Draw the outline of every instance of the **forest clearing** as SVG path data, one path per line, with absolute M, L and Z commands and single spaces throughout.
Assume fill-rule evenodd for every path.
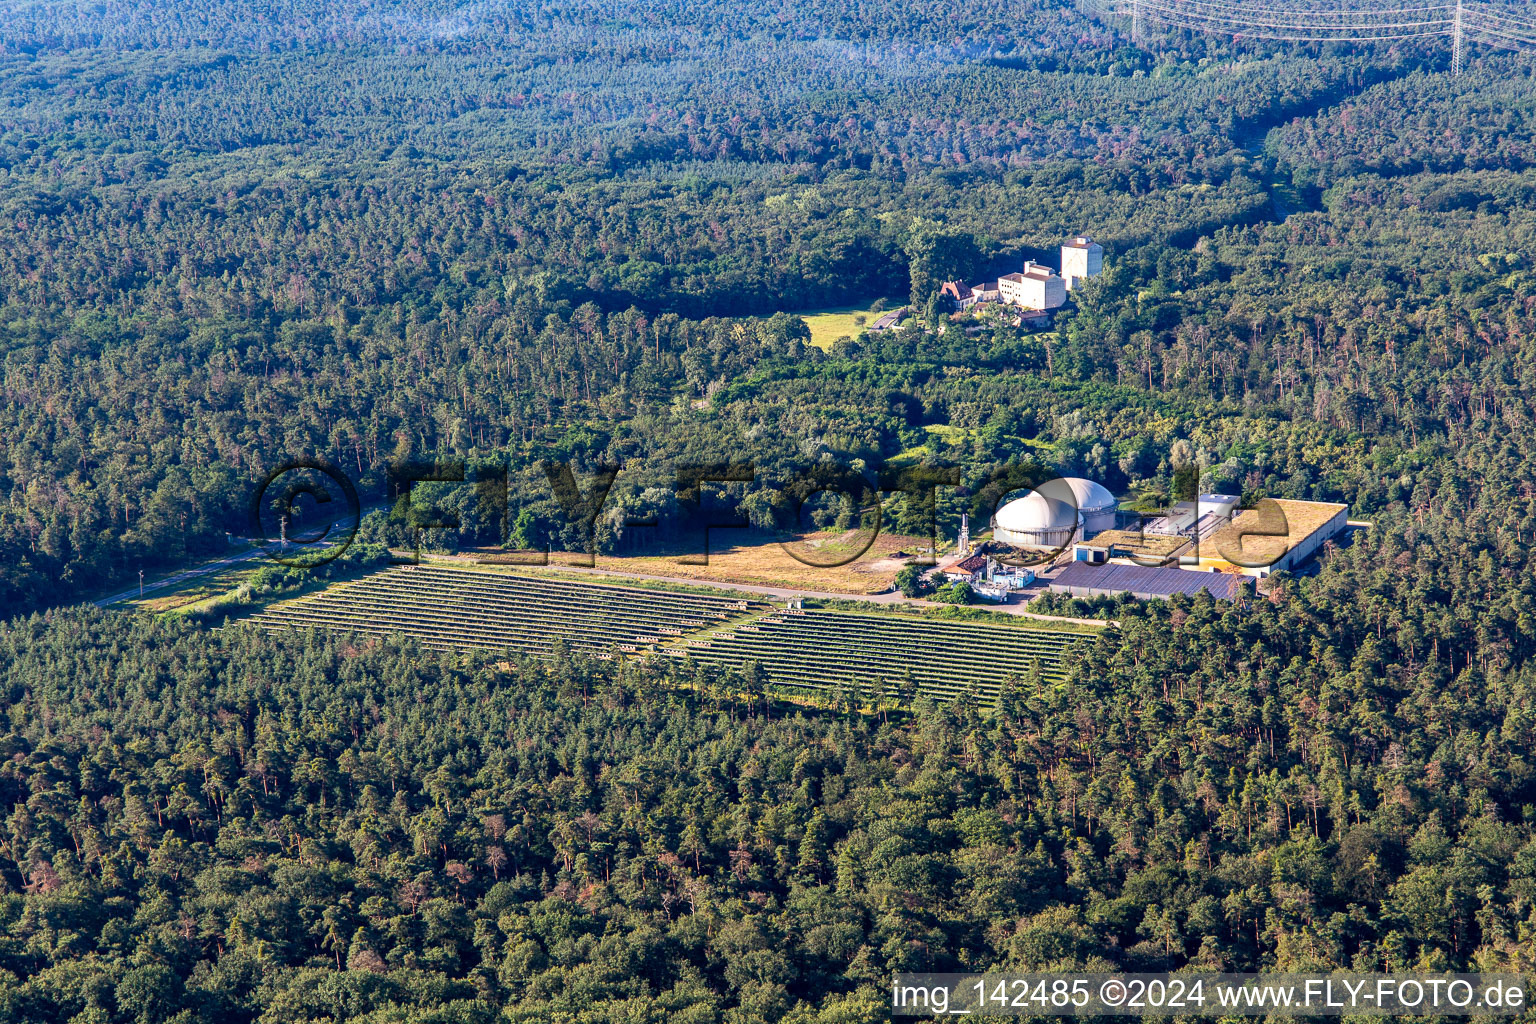
M 854 338 L 866 330 L 887 310 L 898 308 L 902 303 L 902 299 L 880 299 L 827 308 L 793 312 L 790 314 L 803 320 L 810 333 L 809 338 L 811 344 L 819 349 L 828 350 L 841 338 Z
M 880 531 L 871 542 L 868 531 L 818 531 L 783 540 L 770 532 L 752 529 L 712 528 L 706 544 L 702 536 L 687 543 L 639 549 L 636 553 L 594 555 L 578 552 L 509 552 L 493 549 L 461 549 L 457 559 L 522 565 L 585 566 L 618 573 L 696 579 L 702 582 L 763 586 L 797 591 L 845 593 L 851 595 L 876 594 L 891 590 L 896 574 L 907 563 L 925 553 L 931 541 Z

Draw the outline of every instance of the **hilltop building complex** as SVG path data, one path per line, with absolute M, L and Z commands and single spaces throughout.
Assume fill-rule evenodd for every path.
M 962 312 L 982 303 L 997 303 L 1033 312 L 1038 316 L 1023 315 L 1023 320 L 1044 321 L 1040 316 L 1065 304 L 1068 291 L 1083 280 L 1102 274 L 1104 248 L 1086 236 L 1076 236 L 1061 246 L 1061 272 L 1031 260 L 1026 262 L 1020 271 L 1003 275 L 996 280 L 969 285 L 956 281 L 946 282 L 940 291 L 955 311 Z
M 1044 311 L 1057 308 L 1064 304 L 1066 299 L 1066 288 L 1063 279 L 1048 267 L 1028 261 L 1021 272 L 1008 274 L 997 279 L 998 293 L 1002 302 L 1032 310 Z

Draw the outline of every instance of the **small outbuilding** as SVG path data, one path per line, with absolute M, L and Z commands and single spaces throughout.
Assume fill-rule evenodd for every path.
M 988 565 L 988 559 L 985 555 L 973 554 L 943 569 L 942 573 L 950 582 L 963 582 L 972 583 L 986 579 Z

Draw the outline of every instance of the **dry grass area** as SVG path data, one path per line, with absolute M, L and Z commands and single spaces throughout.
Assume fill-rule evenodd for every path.
M 791 547 L 804 561 L 798 560 L 773 535 L 756 531 L 712 531 L 707 564 L 697 564 L 703 560 L 702 546 L 647 554 L 595 557 L 595 567 L 611 571 L 800 590 L 856 594 L 878 593 L 890 589 L 899 570 L 927 544 L 927 540 L 881 533 L 869 548 L 848 564 L 831 566 L 823 564 L 841 560 L 861 548 L 867 536 L 856 532 L 807 534 Z M 586 556 L 558 553 L 550 556 L 550 566 L 590 564 Z
M 825 565 L 853 555 L 867 538 L 852 531 L 845 534 L 813 534 L 792 545 L 794 556 L 774 536 L 753 532 L 738 538 L 728 533 L 712 535 L 707 564 L 692 564 L 703 560 L 702 551 L 597 558 L 597 567 L 610 570 L 793 589 L 859 594 L 877 593 L 889 589 L 907 557 L 892 557 L 898 551 L 910 556 L 918 550 L 918 541 L 905 537 L 880 534 L 867 551 L 846 565 Z

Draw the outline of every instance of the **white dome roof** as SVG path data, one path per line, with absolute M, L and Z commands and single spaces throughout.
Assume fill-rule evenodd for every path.
M 1041 492 L 1050 490 L 1050 484 L 1045 484 L 1040 491 L 1032 490 L 1024 496 L 1001 506 L 995 515 L 994 524 L 997 529 L 1023 533 L 1034 533 L 1075 529 L 1078 522 L 1078 511 L 1069 501 Z
M 1069 477 L 1055 479 L 1042 484 L 1042 488 L 1046 493 L 1075 505 L 1080 512 L 1088 514 L 1118 507 L 1118 502 L 1112 494 L 1099 483 L 1084 478 Z

